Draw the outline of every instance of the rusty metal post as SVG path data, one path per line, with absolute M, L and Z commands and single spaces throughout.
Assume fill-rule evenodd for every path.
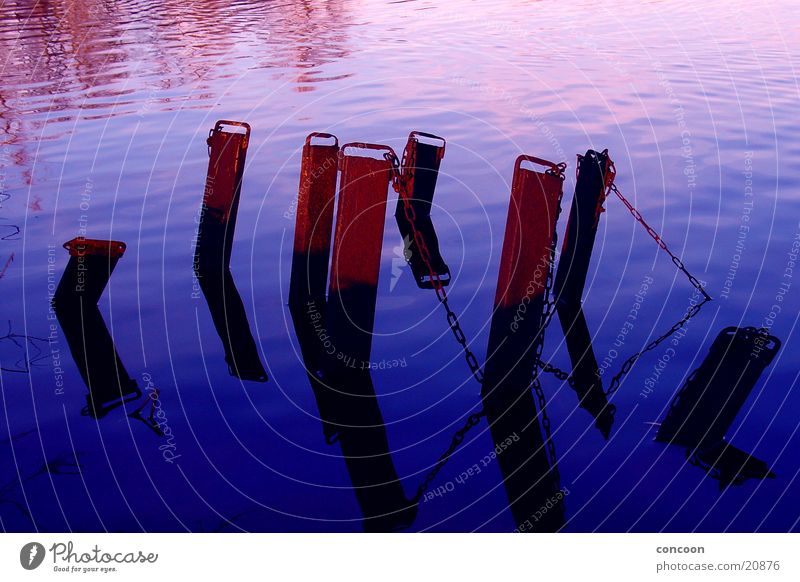
M 338 168 L 339 145 L 337 137 L 326 133 L 315 132 L 308 135 L 303 148 L 300 180 L 298 193 L 289 299 L 289 305 L 302 304 L 312 298 L 324 303 L 327 280 Z M 332 143 L 315 143 L 321 140 L 333 140 Z
M 251 129 L 247 123 L 223 120 L 217 122 L 207 141 L 210 156 L 201 212 L 194 263 L 195 274 L 209 307 L 216 330 L 224 346 L 225 358 L 230 374 L 243 380 L 265 382 L 268 378 L 260 359 L 257 346 L 249 325 L 244 305 L 230 271 L 230 261 L 246 155 Z
M 352 351 L 349 355 L 353 360 L 368 361 L 370 356 L 384 226 L 385 210 L 392 167 L 390 162 L 382 158 L 378 159 L 354 153 L 364 154 L 373 151 L 392 151 L 386 146 L 357 143 L 344 145 L 341 152 L 341 176 L 329 287 L 328 319 L 331 330 L 335 330 Z
M 326 324 L 326 292 L 338 168 L 339 145 L 336 137 L 328 133 L 313 132 L 307 136 L 303 147 L 295 224 L 294 242 L 289 295 L 289 307 L 304 364 L 319 410 L 326 442 L 332 445 L 338 438 L 337 405 L 336 390 L 325 381 L 324 372 L 326 357 L 325 342 L 329 339 Z M 333 143 L 318 143 L 326 141 Z
M 301 177 L 290 296 L 290 309 L 306 367 L 318 404 L 326 439 L 330 443 L 339 442 L 364 520 L 363 525 L 366 531 L 391 531 L 411 526 L 418 507 L 407 499 L 393 463 L 383 417 L 377 401 L 369 366 L 388 188 L 392 165 L 384 158 L 376 159 L 357 154 L 390 149 L 370 144 L 349 144 L 342 147 L 340 159 L 342 173 L 339 193 L 328 301 L 321 288 L 327 277 L 335 166 L 331 177 L 329 167 L 306 184 Z M 307 140 L 303 163 L 320 164 L 333 150 L 314 150 Z
M 536 344 L 542 340 L 545 292 L 550 265 L 550 256 L 562 187 L 561 176 L 522 168 L 525 162 L 556 168 L 552 163 L 528 156 L 521 156 L 516 160 L 490 333 L 482 390 L 484 408 L 495 445 L 504 448 L 498 458 L 511 511 L 519 528 L 530 523 L 532 531 L 555 531 L 564 524 L 563 510 L 559 507 L 545 513 L 539 521 L 534 520 L 535 513 L 558 493 L 555 483 L 530 387 L 532 375 L 536 373 Z

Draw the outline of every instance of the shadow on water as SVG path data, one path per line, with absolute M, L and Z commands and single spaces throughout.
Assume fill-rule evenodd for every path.
M 675 395 L 666 416 L 658 429 L 656 441 L 686 447 L 688 462 L 700 467 L 720 483 L 721 489 L 730 485 L 739 485 L 749 479 L 775 478 L 774 474 L 766 463 L 742 451 L 726 441 L 725 437 L 763 371 L 772 361 L 781 345 L 780 340 L 762 329 L 727 327 L 721 331 L 709 349 L 709 353 L 699 367 L 691 373 Z

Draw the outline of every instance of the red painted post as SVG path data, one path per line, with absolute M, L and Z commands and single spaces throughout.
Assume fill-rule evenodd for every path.
M 550 268 L 550 257 L 563 181 L 558 167 L 550 162 L 529 156 L 521 156 L 516 160 L 502 252 L 482 390 L 482 397 L 493 440 L 504 451 L 498 458 L 512 514 L 520 530 L 555 531 L 563 525 L 563 512 L 560 504 L 540 516 L 536 513 L 559 493 L 555 485 L 530 386 L 532 375 L 537 373 L 535 347 L 544 334 L 542 313 L 546 282 Z M 544 172 L 523 168 L 525 162 L 546 166 L 550 170 Z
M 328 301 L 324 298 L 333 196 L 337 168 L 324 164 L 333 150 L 305 151 L 303 164 L 322 165 L 326 169 L 308 184 L 301 178 L 290 296 L 290 309 L 308 374 L 319 408 L 326 441 L 339 443 L 364 520 L 364 529 L 368 531 L 391 531 L 408 527 L 416 516 L 416 505 L 407 499 L 392 460 L 384 422 L 371 377 L 369 364 L 388 189 L 392 165 L 384 158 L 374 159 L 361 154 L 376 152 L 394 153 L 387 147 L 366 144 L 347 144 L 340 149 L 341 174 Z
M 341 152 L 341 177 L 331 267 L 328 304 L 328 322 L 330 329 L 342 338 L 341 343 L 350 347 L 348 359 L 369 361 L 372 336 L 389 183 L 392 170 L 392 164 L 382 157 L 377 159 L 366 155 L 375 152 L 393 153 L 387 146 L 356 143 L 343 146 Z
M 194 268 L 201 290 L 207 301 L 217 333 L 223 343 L 225 358 L 230 374 L 244 380 L 266 382 L 268 378 L 260 359 L 255 340 L 252 335 L 243 303 L 230 271 L 230 260 L 250 132 L 250 125 L 242 122 L 222 120 L 211 130 L 207 141 L 210 157 L 198 231 Z
M 327 281 L 337 177 L 339 147 L 337 138 L 331 134 L 314 132 L 307 136 L 303 149 L 300 181 L 298 194 L 295 226 L 292 269 L 289 296 L 290 305 L 301 303 L 314 299 L 323 304 Z M 313 143 L 317 140 L 334 140 L 329 144 Z
M 325 361 L 327 357 L 325 346 L 329 333 L 326 326 L 326 293 L 338 169 L 339 146 L 337 137 L 327 133 L 313 132 L 307 136 L 303 149 L 296 212 L 293 254 L 289 295 L 289 307 L 307 375 L 316 399 L 323 426 L 325 441 L 332 445 L 338 438 L 338 432 L 336 391 L 324 381 Z

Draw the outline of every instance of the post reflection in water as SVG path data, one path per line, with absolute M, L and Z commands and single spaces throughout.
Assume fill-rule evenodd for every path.
M 554 286 L 558 316 L 564 334 L 572 368 L 570 385 L 579 397 L 580 405 L 595 418 L 597 427 L 606 439 L 609 435 L 614 421 L 615 405 L 608 404 L 582 306 L 582 297 L 603 205 L 607 186 L 613 176 L 607 151 L 599 152 L 588 150 L 584 156 L 578 156 L 577 179 Z
M 81 413 L 99 419 L 115 408 L 142 395 L 137 383 L 129 375 L 122 362 L 97 304 L 117 263 L 127 248 L 123 242 L 77 238 L 63 244 L 71 256 L 53 297 L 53 305 L 57 318 L 66 338 L 71 354 L 88 389 L 87 404 Z
M 490 332 L 482 391 L 484 409 L 495 445 L 505 449 L 497 458 L 503 476 L 510 509 L 519 530 L 556 531 L 565 524 L 563 503 L 552 503 L 560 493 L 552 442 L 543 438 L 541 429 L 547 429 L 541 398 L 539 415 L 531 390 L 531 378 L 538 387 L 538 346 L 543 340 L 545 287 L 550 267 L 552 246 L 563 177 L 551 163 L 521 155 L 516 161 Z M 521 167 L 524 162 L 552 166 L 544 173 Z
M 337 145 L 311 145 L 312 137 L 334 137 L 313 135 L 306 140 L 301 177 L 290 296 L 290 310 L 308 375 L 317 400 L 326 441 L 339 443 L 364 520 L 364 529 L 368 531 L 391 531 L 409 527 L 416 516 L 417 504 L 407 499 L 392 460 L 383 417 L 378 404 L 369 368 L 385 210 L 391 166 L 387 159 L 367 157 L 370 151 L 380 152 L 384 147 L 365 144 L 349 144 L 342 147 L 342 171 L 328 300 L 324 296 L 336 171 L 336 165 L 326 166 L 324 161 L 337 154 Z M 347 150 L 358 148 L 363 155 L 347 155 Z
M 194 264 L 195 274 L 209 307 L 216 330 L 223 343 L 226 362 L 231 375 L 244 380 L 267 382 L 267 375 L 259 357 L 258 348 L 250 330 L 245 308 L 230 271 L 230 261 L 246 154 L 250 131 L 249 125 L 239 122 L 219 121 L 211 131 L 208 140 L 210 158 L 198 233 Z
M 614 420 L 616 407 L 609 403 L 603 385 L 590 334 L 583 310 L 579 304 L 577 307 L 558 303 L 557 312 L 565 338 L 565 342 L 572 366 L 569 384 L 578 395 L 580 407 L 590 413 L 595 419 L 595 425 L 605 438 L 609 437 Z
M 763 371 L 770 364 L 781 345 L 781 341 L 763 329 L 727 327 L 718 334 L 702 364 L 691 374 L 675 395 L 668 412 L 657 433 L 656 440 L 686 447 L 689 461 L 702 468 L 710 475 L 720 481 L 720 487 L 738 485 L 751 478 L 757 479 L 774 478 L 774 474 L 766 463 L 740 450 L 726 441 L 725 437 Z

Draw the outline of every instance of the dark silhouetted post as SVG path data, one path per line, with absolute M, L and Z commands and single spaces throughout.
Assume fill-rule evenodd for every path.
M 578 175 L 555 280 L 555 297 L 559 302 L 574 306 L 580 304 L 588 271 L 599 221 L 605 199 L 607 186 L 613 178 L 610 160 L 606 151 L 602 152 L 588 150 L 585 155 L 578 157 Z
M 781 345 L 780 340 L 762 329 L 727 327 L 720 332 L 700 366 L 690 375 L 674 397 L 669 410 L 657 433 L 656 441 L 688 447 L 689 459 L 720 480 L 721 486 L 740 483 L 749 478 L 775 477 L 765 463 L 739 450 L 725 441 L 725 436 L 764 370 L 771 362 Z
M 412 131 L 409 136 L 403 155 L 401 174 L 406 183 L 414 216 L 414 224 L 430 254 L 430 266 L 437 275 L 443 285 L 448 285 L 450 278 L 450 272 L 441 255 L 437 235 L 430 215 L 439 169 L 445 150 L 445 139 L 425 132 Z M 404 255 L 420 288 L 433 288 L 428 267 L 423 259 L 414 236 L 413 229 L 406 212 L 404 201 L 399 196 L 394 214 L 404 245 Z
M 123 256 L 126 248 L 124 243 L 117 241 L 86 239 L 80 237 L 63 244 L 69 252 L 70 258 L 53 299 L 56 316 L 64 332 L 70 351 L 89 392 L 83 414 L 99 419 L 116 407 L 142 396 L 136 383 L 128 374 L 116 350 L 113 339 L 108 330 L 97 304 L 119 259 Z
M 588 150 L 584 156 L 578 156 L 578 170 L 574 196 L 572 201 L 554 285 L 558 314 L 572 364 L 571 385 L 578 395 L 581 407 L 587 410 L 596 419 L 596 426 L 607 439 L 614 419 L 615 406 L 609 405 L 603 388 L 598 366 L 591 342 L 591 338 L 581 305 L 583 292 L 608 185 L 613 178 L 610 159 L 606 151 L 600 152 Z

